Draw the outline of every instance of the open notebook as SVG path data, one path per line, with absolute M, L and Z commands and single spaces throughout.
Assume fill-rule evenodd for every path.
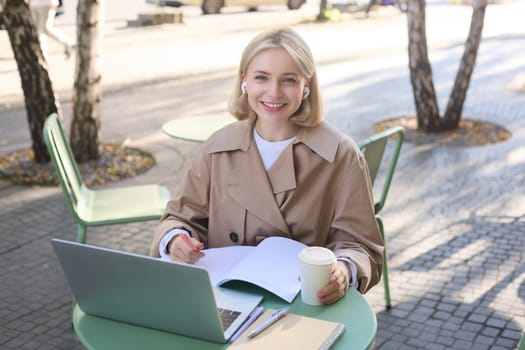
M 288 238 L 275 236 L 266 238 L 257 246 L 232 246 L 202 250 L 205 256 L 197 261 L 196 265 L 204 267 L 208 272 L 213 285 L 222 286 L 231 281 L 244 281 L 263 288 L 291 304 L 300 291 L 298 253 L 307 246 L 302 243 Z M 167 257 L 165 261 L 172 261 Z

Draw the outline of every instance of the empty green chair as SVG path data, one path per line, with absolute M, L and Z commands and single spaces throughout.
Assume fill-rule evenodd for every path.
M 154 220 L 159 220 L 170 197 L 170 192 L 166 187 L 155 184 L 106 189 L 90 189 L 83 184 L 79 170 L 57 114 L 51 114 L 46 120 L 44 126 L 44 139 L 61 187 L 66 198 L 67 204 L 78 226 L 77 241 L 81 243 L 86 243 L 86 228 L 92 226 L 98 226 Z
M 376 220 L 384 243 L 383 280 L 386 306 L 387 310 L 391 308 L 390 292 L 388 275 L 387 248 L 383 222 L 379 215 L 384 206 L 394 173 L 404 137 L 404 129 L 401 127 L 394 127 L 375 134 L 368 138 L 359 142 L 358 145 L 362 151 L 368 164 L 372 185 L 374 185 L 381 165 L 383 161 L 385 153 L 389 138 L 393 143 L 393 147 L 391 155 L 385 168 L 386 172 L 382 178 L 383 180 L 379 187 L 381 191 L 379 198 L 375 200 L 375 210 Z

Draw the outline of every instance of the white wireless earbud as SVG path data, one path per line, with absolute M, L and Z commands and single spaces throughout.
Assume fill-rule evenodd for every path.
M 303 100 L 307 99 L 310 94 L 310 88 L 307 86 L 305 86 L 303 93 Z
M 246 94 L 247 84 L 246 80 L 243 80 L 240 87 L 241 89 L 241 91 L 243 95 Z

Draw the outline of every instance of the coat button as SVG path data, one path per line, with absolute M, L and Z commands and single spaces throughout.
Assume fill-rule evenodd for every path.
M 239 239 L 238 235 L 234 232 L 230 232 L 229 237 L 232 242 L 238 242 Z

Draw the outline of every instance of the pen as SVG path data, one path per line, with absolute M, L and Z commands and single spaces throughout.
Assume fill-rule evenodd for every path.
M 251 312 L 247 319 L 241 327 L 230 337 L 229 342 L 230 343 L 232 343 L 241 336 L 242 333 L 257 320 L 259 316 L 263 313 L 264 309 L 262 306 L 258 306 Z
M 193 243 L 189 237 L 185 234 L 180 234 L 184 242 L 195 252 L 200 252 L 200 249 L 194 244 Z
M 276 311 L 264 322 L 253 330 L 248 334 L 248 338 L 252 338 L 256 336 L 265 330 L 276 322 L 282 318 L 288 313 L 289 309 L 290 308 L 286 307 Z

